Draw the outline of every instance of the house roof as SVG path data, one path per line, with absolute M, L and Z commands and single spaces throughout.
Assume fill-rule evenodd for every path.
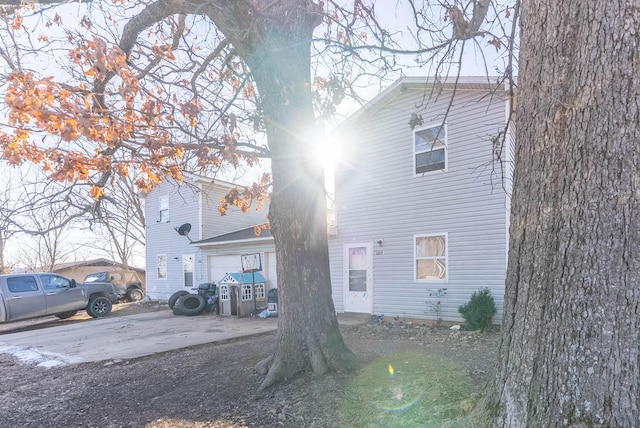
M 199 184 L 204 184 L 206 185 L 211 184 L 218 185 L 222 187 L 232 188 L 236 186 L 241 186 L 240 184 L 236 184 L 215 178 L 216 177 L 211 177 L 190 173 L 184 173 L 184 180 Z
M 255 279 L 255 283 L 264 283 L 265 279 L 263 275 L 259 272 L 255 272 L 253 273 L 227 273 L 219 282 L 219 284 L 228 283 L 248 284 L 252 284 Z
M 246 243 L 258 241 L 265 241 L 273 239 L 270 229 L 262 229 L 260 235 L 256 235 L 255 226 L 244 229 L 193 242 L 192 245 L 199 246 L 206 246 L 219 245 L 233 243 Z
M 496 76 L 460 76 L 456 78 L 455 76 L 446 76 L 441 79 L 436 79 L 432 77 L 425 77 L 405 76 L 398 79 L 337 126 L 337 130 L 347 126 L 358 119 L 364 114 L 375 106 L 382 104 L 409 90 L 428 90 L 432 88 L 435 90 L 441 89 L 452 90 L 473 90 L 489 92 L 492 91 L 505 91 L 504 85 L 500 84 Z
M 236 184 L 215 178 L 186 172 L 183 175 L 183 182 L 187 182 L 196 185 L 210 186 L 215 186 L 228 189 L 232 189 L 236 187 L 242 187 L 242 184 Z M 142 191 L 138 193 L 139 197 L 146 198 L 150 192 L 154 191 L 155 187 L 149 191 Z M 172 180 L 178 184 L 182 184 L 177 180 L 171 177 L 167 177 L 163 180 Z
M 497 77 L 487 76 L 461 76 L 457 78 L 448 76 L 441 79 L 435 79 L 432 77 L 414 77 L 406 76 L 400 78 L 371 100 L 368 104 L 371 105 L 376 104 L 389 95 L 397 90 L 404 91 L 408 89 L 416 89 L 435 88 L 469 90 L 480 90 L 484 91 L 497 90 L 503 90 L 502 85 L 497 82 Z
M 68 269 L 83 267 L 115 267 L 123 269 L 126 267 L 122 264 L 105 258 L 98 258 L 96 259 L 56 264 L 50 272 L 57 272 Z M 128 269 L 134 271 L 142 273 L 146 270 L 131 266 L 128 266 Z

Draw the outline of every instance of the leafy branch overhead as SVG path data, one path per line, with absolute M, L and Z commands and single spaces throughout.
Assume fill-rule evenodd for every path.
M 0 140 L 3 157 L 14 165 L 29 161 L 39 164 L 55 180 L 71 182 L 79 180 L 92 182 L 92 197 L 99 200 L 108 181 L 134 174 L 136 187 L 147 191 L 168 175 L 181 181 L 183 170 L 203 173 L 220 170 L 225 163 L 234 167 L 251 166 L 270 153 L 265 145 L 250 137 L 261 128 L 255 88 L 243 63 L 236 59 L 226 39 L 220 38 L 208 54 L 202 54 L 209 46 L 200 31 L 203 23 L 194 18 L 189 28 L 185 15 L 171 16 L 176 12 L 187 12 L 188 2 L 158 2 L 143 8 L 136 15 L 131 9 L 117 10 L 117 6 L 96 5 L 130 17 L 119 40 L 114 35 L 110 41 L 104 27 L 118 25 L 116 15 L 106 16 L 103 23 L 94 22 L 95 11 L 82 17 L 77 24 L 93 36 L 86 38 L 66 24 L 67 17 L 42 11 L 19 10 L 4 30 L 11 34 L 12 46 L 2 50 L 11 70 L 6 79 L 7 87 L 5 102 L 9 109 L 8 127 L 13 132 L 1 131 Z M 46 56 L 53 46 L 68 50 L 66 57 L 56 58 L 55 76 L 43 76 L 24 65 Z M 47 30 L 38 36 L 37 41 L 27 40 L 26 13 L 42 15 Z M 56 39 L 50 34 L 61 34 Z
M 13 165 L 29 161 L 40 164 L 56 180 L 84 180 L 94 184 L 90 194 L 99 199 L 108 180 L 133 174 L 140 190 L 149 190 L 166 175 L 180 180 L 182 172 L 213 173 L 228 167 L 254 166 L 271 153 L 266 143 L 263 104 L 246 61 L 246 57 L 259 57 L 260 52 L 250 52 L 265 36 L 271 22 L 280 21 L 295 25 L 317 25 L 322 21 L 326 24 L 318 45 L 318 67 L 314 74 L 312 88 L 318 115 L 335 114 L 337 106 L 348 96 L 359 98 L 355 82 L 367 73 L 364 68 L 371 65 L 382 76 L 400 69 L 392 57 L 397 48 L 387 30 L 377 21 L 374 8 L 359 1 L 350 10 L 330 0 L 325 6 L 307 1 L 252 2 L 232 3 L 220 0 L 204 3 L 181 0 L 162 0 L 133 6 L 122 2 L 90 2 L 77 8 L 83 13 L 76 17 L 57 11 L 57 1 L 45 1 L 24 6 L 6 0 L 0 2 L 11 13 L 5 16 L 3 31 L 9 35 L 0 53 L 8 68 L 6 103 L 10 110 L 8 128 L 14 130 L 0 132 L 2 155 Z M 483 0 L 473 7 L 449 6 L 446 10 L 453 29 L 435 47 L 418 49 L 411 52 L 430 52 L 457 40 L 477 35 L 488 8 L 489 0 Z M 304 15 L 310 24 L 296 23 L 296 9 L 309 9 Z M 45 60 L 55 66 L 38 68 Z M 418 29 L 427 27 L 415 18 Z
M 244 157 L 253 157 L 266 152 L 243 152 L 236 129 L 235 115 L 221 116 L 221 121 L 228 131 L 208 144 L 174 142 L 170 129 L 179 119 L 195 128 L 202 104 L 192 99 L 181 103 L 175 94 L 171 98 L 174 103 L 171 109 L 147 95 L 137 96 L 142 93 L 140 84 L 125 62 L 125 56 L 116 49 L 105 55 L 104 43 L 95 40 L 74 51 L 75 60 L 86 66 L 86 74 L 101 79 L 105 73 L 114 69 L 121 82 L 117 89 L 120 98 L 104 108 L 98 108 L 91 102 L 93 97 L 83 84 L 73 87 L 55 82 L 50 78 L 35 80 L 33 74 L 12 73 L 8 79 L 9 87 L 5 100 L 10 109 L 9 124 L 16 128 L 13 139 L 3 146 L 3 155 L 11 163 L 18 164 L 27 160 L 41 163 L 45 170 L 54 171 L 53 179 L 71 181 L 76 179 L 87 180 L 89 171 L 114 172 L 127 177 L 129 165 L 137 165 L 145 174 L 146 181 L 141 178 L 137 183 L 142 190 L 146 190 L 162 178 L 160 171 L 180 179 L 185 150 L 198 150 L 199 166 L 203 169 L 211 163 L 217 164 L 221 159 L 235 165 Z M 33 129 L 59 137 L 62 143 L 74 142 L 81 139 L 86 143 L 94 143 L 95 150 L 91 153 L 80 153 L 62 145 L 44 150 L 28 140 Z M 120 159 L 114 155 L 119 151 L 128 156 Z M 208 152 L 216 149 L 216 158 Z M 119 106 L 118 114 L 111 113 Z M 86 59 L 92 55 L 96 60 Z

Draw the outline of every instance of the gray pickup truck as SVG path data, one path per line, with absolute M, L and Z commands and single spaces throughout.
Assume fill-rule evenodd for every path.
M 85 310 L 93 318 L 106 316 L 111 312 L 112 304 L 116 303 L 118 298 L 112 285 L 108 283 L 97 283 L 77 285 L 75 280 L 51 273 L 31 273 L 27 274 L 12 274 L 0 275 L 0 323 L 53 315 L 61 319 L 72 317 L 80 310 Z

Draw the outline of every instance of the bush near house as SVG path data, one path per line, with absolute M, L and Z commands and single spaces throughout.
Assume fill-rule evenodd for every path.
M 459 307 L 458 311 L 462 316 L 464 318 L 467 329 L 472 331 L 479 330 L 485 331 L 491 324 L 493 318 L 497 311 L 495 303 L 490 291 L 488 288 L 481 288 L 481 289 L 473 293 L 468 303 Z

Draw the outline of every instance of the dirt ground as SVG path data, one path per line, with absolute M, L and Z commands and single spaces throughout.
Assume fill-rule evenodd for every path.
M 0 426 L 52 428 L 65 427 L 225 428 L 248 427 L 337 427 L 338 412 L 353 374 L 333 374 L 317 378 L 308 373 L 261 393 L 257 393 L 261 378 L 253 369 L 256 363 L 274 350 L 275 332 L 264 336 L 199 346 L 136 359 L 117 362 L 88 363 L 56 368 L 42 368 L 20 364 L 7 354 L 0 354 Z M 418 326 L 399 320 L 378 324 L 369 323 L 353 326 L 341 326 L 343 337 L 363 367 L 378 357 L 401 351 L 426 351 L 445 356 L 468 372 L 480 390 L 490 375 L 496 354 L 498 332 L 476 333 Z M 155 303 L 114 305 L 113 317 L 141 311 L 168 310 L 166 306 Z M 57 321 L 49 320 L 43 323 L 19 328 L 46 328 Z M 78 323 L 86 315 L 78 314 Z

